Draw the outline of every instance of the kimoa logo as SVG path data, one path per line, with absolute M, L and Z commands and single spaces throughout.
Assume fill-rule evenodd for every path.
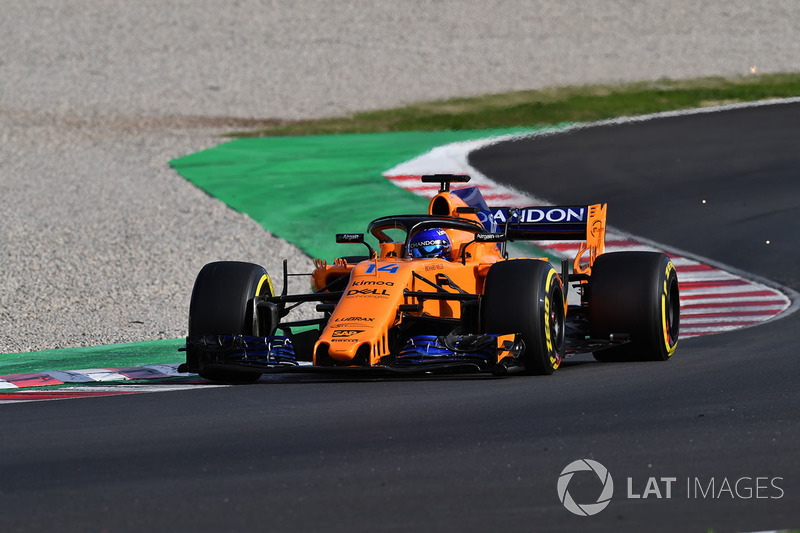
M 573 462 L 566 466 L 562 471 L 558 479 L 557 488 L 558 495 L 561 502 L 565 508 L 574 514 L 581 516 L 591 516 L 597 514 L 607 507 L 610 502 L 613 495 L 613 480 L 609 472 L 603 465 L 596 461 L 589 459 L 581 459 Z M 579 504 L 573 499 L 568 490 L 568 486 L 575 473 L 585 471 L 593 472 L 599 479 L 603 485 L 601 493 L 594 503 Z

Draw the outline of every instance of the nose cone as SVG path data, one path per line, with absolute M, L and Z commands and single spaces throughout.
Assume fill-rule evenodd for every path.
M 401 262 L 378 262 L 361 264 L 353 270 L 350 282 L 315 347 L 315 365 L 327 357 L 333 364 L 342 363 L 350 363 L 362 365 L 371 365 L 377 363 L 381 357 L 389 354 L 387 332 L 396 320 L 398 306 L 404 301 L 404 290 L 412 271 Z

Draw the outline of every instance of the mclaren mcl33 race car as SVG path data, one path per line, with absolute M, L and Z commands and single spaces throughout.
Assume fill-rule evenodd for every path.
M 308 370 L 364 369 L 403 372 L 470 371 L 500 374 L 517 371 L 540 375 L 551 374 L 571 354 L 592 352 L 597 360 L 668 360 L 675 350 L 679 331 L 679 295 L 676 271 L 670 259 L 662 253 L 631 251 L 604 253 L 606 205 L 527 207 L 489 207 L 476 186 L 451 190 L 451 183 L 468 182 L 468 175 L 433 175 L 421 177 L 423 182 L 440 183 L 440 192 L 431 200 L 427 214 L 386 216 L 372 221 L 367 230 L 379 243 L 375 250 L 363 233 L 336 234 L 336 242 L 364 244 L 366 255 L 337 258 L 332 265 L 318 259 L 310 276 L 313 290 L 307 294 L 287 294 L 288 269 L 284 260 L 282 294 L 276 294 L 266 269 L 254 264 L 230 261 L 209 263 L 198 274 L 191 297 L 185 363 L 180 368 L 211 380 L 229 382 L 256 381 L 262 373 Z M 582 242 L 572 263 L 564 259 L 557 269 L 547 258 L 508 258 L 508 241 L 574 240 Z M 290 310 L 301 304 L 314 304 L 318 318 L 288 321 Z

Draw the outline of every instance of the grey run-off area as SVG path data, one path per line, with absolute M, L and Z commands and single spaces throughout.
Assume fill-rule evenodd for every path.
M 710 75 L 744 75 L 754 67 L 759 72 L 800 71 L 800 3 L 793 1 L 556 1 L 464 2 L 320 1 L 266 2 L 39 0 L 3 3 L 0 25 L 0 195 L 3 215 L 0 236 L 0 353 L 184 336 L 188 300 L 195 274 L 208 261 L 227 259 L 254 261 L 277 273 L 283 257 L 300 270 L 311 267 L 308 258 L 252 221 L 192 187 L 169 168 L 167 161 L 222 142 L 221 133 L 257 125 L 259 120 L 319 117 L 433 99 L 562 85 Z

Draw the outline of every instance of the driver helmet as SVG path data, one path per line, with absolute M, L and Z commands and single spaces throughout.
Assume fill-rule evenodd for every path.
M 420 231 L 413 236 L 409 246 L 412 258 L 444 258 L 450 255 L 452 249 L 450 240 L 447 234 L 443 229 L 433 228 Z

